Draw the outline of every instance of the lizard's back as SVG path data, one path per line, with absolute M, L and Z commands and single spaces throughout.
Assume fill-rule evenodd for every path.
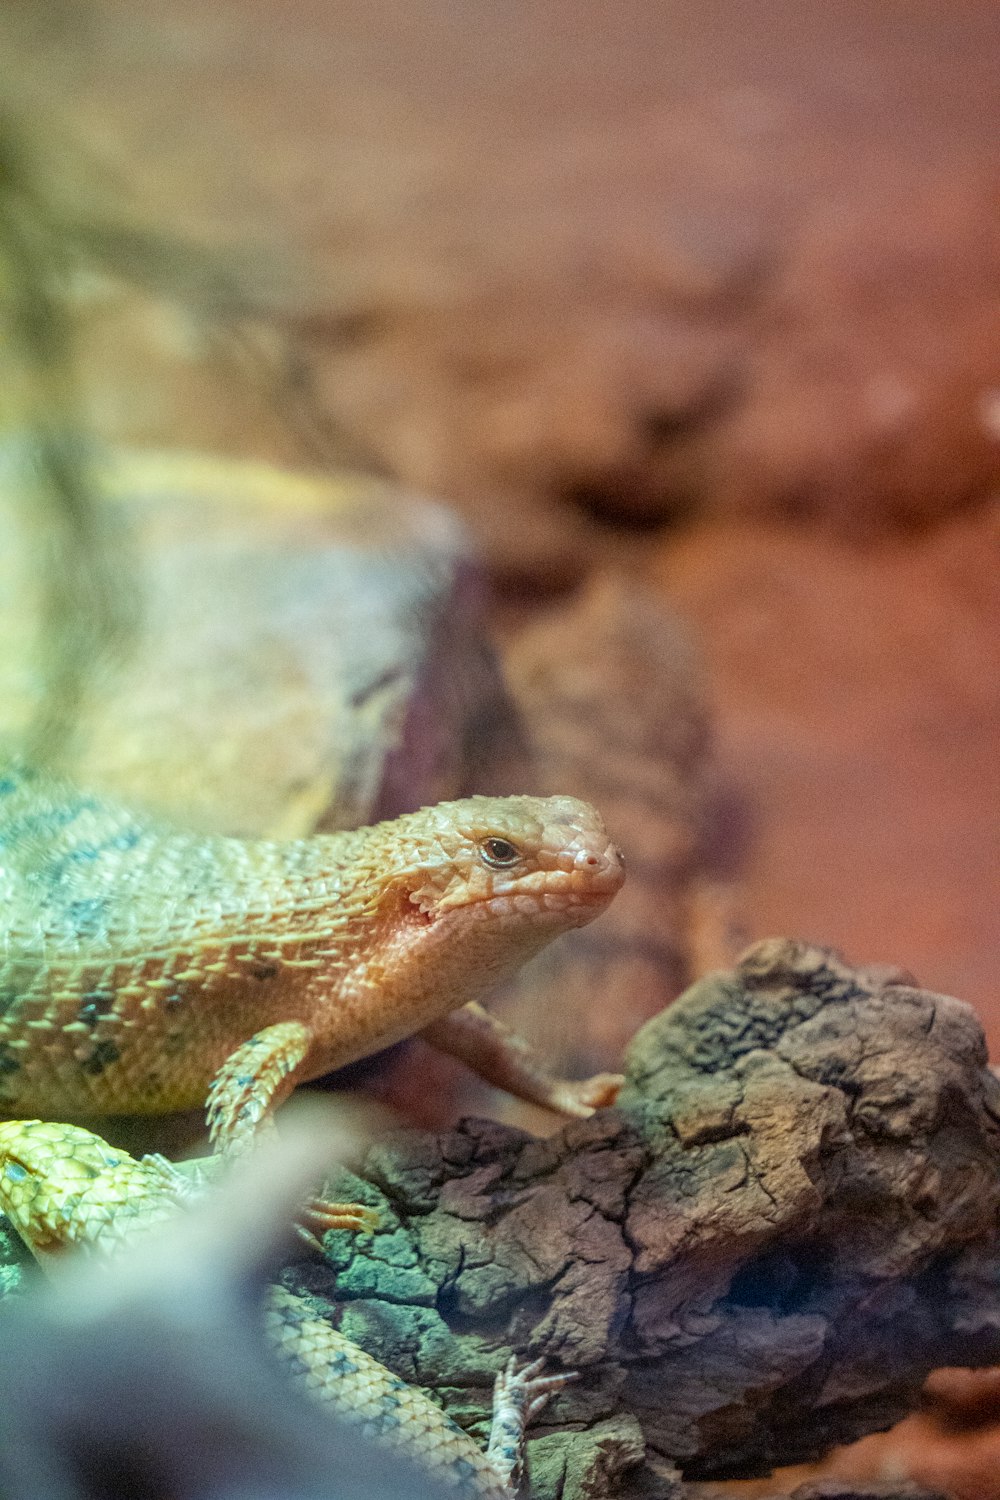
M 209 1081 L 234 1044 L 281 1015 L 295 1016 L 296 943 L 289 930 L 291 868 L 309 846 L 219 838 L 167 829 L 40 773 L 8 768 L 0 776 L 0 1111 L 62 1109 L 83 1113 L 188 1108 L 203 1102 Z M 337 898 L 338 869 L 329 854 L 351 834 L 324 838 L 325 872 L 314 893 L 328 908 Z

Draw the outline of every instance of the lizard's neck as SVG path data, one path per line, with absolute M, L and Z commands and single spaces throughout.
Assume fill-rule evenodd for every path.
M 363 831 L 319 835 L 287 843 L 178 835 L 138 846 L 135 852 L 145 869 L 135 882 L 144 902 L 159 900 L 198 927 L 215 926 L 222 937 L 228 929 L 280 939 L 289 936 L 333 937 L 369 905 L 373 896 L 359 854 L 365 843 Z

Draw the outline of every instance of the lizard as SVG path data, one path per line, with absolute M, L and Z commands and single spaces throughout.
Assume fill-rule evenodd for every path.
M 206 835 L 167 827 L 37 770 L 13 766 L 0 772 L 0 1115 L 77 1116 L 163 1113 L 206 1106 L 211 1145 L 223 1155 L 244 1151 L 294 1087 L 417 1033 L 470 1066 L 494 1086 L 573 1117 L 614 1102 L 622 1078 L 608 1073 L 575 1082 L 550 1075 L 524 1042 L 481 1007 L 481 998 L 563 931 L 588 923 L 606 907 L 625 879 L 622 858 L 594 807 L 571 797 L 471 797 L 428 807 L 373 826 L 283 842 Z
M 415 1462 L 446 1487 L 472 1500 L 512 1500 L 520 1478 L 525 1427 L 555 1393 L 576 1377 L 574 1371 L 543 1375 L 543 1359 L 519 1368 L 513 1355 L 495 1376 L 491 1433 L 485 1451 L 421 1389 L 405 1382 L 316 1314 L 304 1299 L 279 1286 L 270 1287 L 265 1308 L 265 1329 L 270 1345 L 295 1384 L 345 1422 L 357 1426 L 375 1442 Z M 0 1122 L 0 1207 L 43 1268 L 69 1247 L 108 1254 L 169 1217 L 199 1192 L 197 1183 L 159 1155 L 136 1160 L 80 1126 L 19 1120 Z

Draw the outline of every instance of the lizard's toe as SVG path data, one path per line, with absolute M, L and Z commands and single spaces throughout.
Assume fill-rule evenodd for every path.
M 576 1082 L 565 1082 L 557 1105 L 565 1113 L 579 1117 L 587 1117 L 597 1109 L 613 1105 L 624 1082 L 624 1075 L 603 1073 Z
M 503 1370 L 497 1374 L 494 1391 L 495 1401 L 507 1404 L 520 1413 L 522 1419 L 526 1424 L 538 1414 L 549 1400 L 569 1383 L 579 1378 L 576 1371 L 568 1371 L 546 1376 L 541 1373 L 546 1362 L 543 1356 L 518 1369 L 513 1355 Z
M 377 1210 L 365 1205 L 349 1202 L 336 1202 L 314 1196 L 300 1213 L 300 1221 L 307 1231 L 323 1233 L 332 1229 L 343 1229 L 353 1232 L 372 1232 L 379 1227 L 380 1217 Z

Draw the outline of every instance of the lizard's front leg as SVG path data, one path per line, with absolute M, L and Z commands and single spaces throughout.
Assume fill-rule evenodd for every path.
M 264 1028 L 238 1047 L 225 1061 L 210 1084 L 206 1109 L 210 1138 L 215 1152 L 229 1157 L 245 1151 L 262 1133 L 272 1128 L 274 1112 L 295 1087 L 298 1072 L 310 1049 L 312 1037 L 307 1027 L 299 1021 L 286 1021 Z M 364 1205 L 313 1198 L 303 1212 L 302 1234 L 310 1243 L 318 1243 L 311 1231 L 335 1228 L 370 1230 L 378 1224 L 378 1214 Z
M 622 1075 L 601 1073 L 584 1080 L 573 1081 L 552 1076 L 533 1052 L 529 1043 L 473 1001 L 435 1022 L 420 1033 L 434 1048 L 460 1059 L 487 1082 L 525 1100 L 571 1116 L 588 1117 L 595 1109 L 613 1104 L 624 1080 Z
M 307 1056 L 312 1040 L 308 1027 L 297 1021 L 286 1021 L 266 1027 L 241 1044 L 225 1061 L 210 1085 L 206 1107 L 210 1138 L 214 1151 L 227 1156 L 242 1154 L 260 1134 L 271 1126 L 275 1110 L 294 1089 L 297 1071 Z

